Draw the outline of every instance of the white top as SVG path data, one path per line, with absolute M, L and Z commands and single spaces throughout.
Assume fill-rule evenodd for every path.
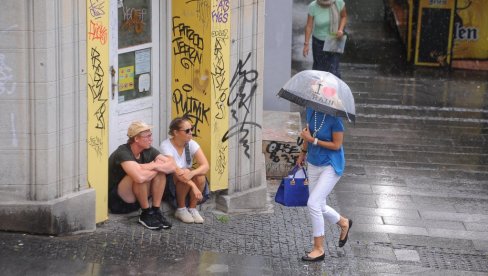
M 192 140 L 189 141 L 189 148 L 190 152 L 191 160 L 190 164 L 187 164 L 186 159 L 185 151 L 184 149 L 181 155 L 179 155 L 176 149 L 173 145 L 170 140 L 170 138 L 168 138 L 162 142 L 161 143 L 160 148 L 161 152 L 163 155 L 172 156 L 176 163 L 179 168 L 191 168 L 192 166 L 193 161 L 193 157 L 197 151 L 200 147 L 198 143 L 196 141 Z

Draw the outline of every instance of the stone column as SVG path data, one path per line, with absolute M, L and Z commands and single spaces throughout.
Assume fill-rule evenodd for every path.
M 83 0 L 3 0 L 0 14 L 0 123 L 0 229 L 47 234 L 57 234 L 70 232 L 95 230 L 95 192 L 87 186 L 86 175 L 86 108 L 85 37 L 85 8 Z

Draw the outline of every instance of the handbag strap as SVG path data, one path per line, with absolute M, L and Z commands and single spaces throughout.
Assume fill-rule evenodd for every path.
M 307 179 L 308 179 L 307 171 L 306 171 L 305 167 L 302 166 L 301 169 L 303 172 L 306 180 Z M 300 170 L 296 170 L 293 174 L 293 178 L 294 180 L 296 173 Z
M 192 165 L 190 151 L 189 147 L 189 143 L 186 143 L 185 146 L 185 152 L 186 162 L 189 167 L 193 166 Z

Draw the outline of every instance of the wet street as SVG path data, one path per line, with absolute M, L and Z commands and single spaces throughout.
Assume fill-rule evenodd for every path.
M 488 275 L 488 72 L 413 67 L 405 64 L 403 50 L 396 33 L 383 22 L 382 0 L 346 0 L 349 17 L 348 30 L 350 37 L 341 65 L 342 78 L 350 86 L 356 101 L 356 124 L 345 123 L 346 130 L 344 143 L 347 163 L 345 173 L 330 196 L 329 203 L 354 221 L 348 243 L 342 249 L 337 246 L 339 231 L 335 225 L 326 227 L 326 256 L 324 262 L 304 263 L 300 259 L 311 247 L 311 227 L 306 207 L 284 207 L 273 202 L 277 181 L 268 180 L 269 200 L 268 209 L 258 213 L 224 214 L 217 211 L 209 204 L 203 204 L 204 224 L 185 224 L 175 220 L 171 212 L 165 214 L 173 224 L 172 230 L 151 231 L 137 224 L 138 214 L 110 215 L 108 221 L 98 224 L 95 232 L 59 237 L 0 232 L 0 275 L 281 275 L 392 275 L 396 274 L 431 275 Z M 293 19 L 293 72 L 312 68 L 311 57 L 302 58 L 303 32 L 307 14 L 305 0 L 295 0 Z M 294 107 L 294 111 L 303 111 L 301 107 Z
M 375 273 L 412 273 L 431 272 L 436 269 L 459 273 L 488 272 L 488 72 L 467 71 L 432 68 L 414 68 L 403 64 L 404 53 L 395 33 L 379 20 L 381 14 L 370 13 L 370 18 L 365 19 L 364 13 L 374 2 L 348 1 L 350 41 L 342 63 L 342 78 L 350 87 L 355 97 L 357 117 L 355 125 L 346 123 L 345 147 L 347 163 L 346 174 L 335 188 L 335 196 L 342 213 L 354 219 L 351 248 L 355 257 L 365 258 L 372 267 L 376 267 Z M 304 59 L 301 54 L 306 11 L 305 1 L 295 1 L 294 49 L 293 62 L 295 71 L 312 68 L 310 58 Z

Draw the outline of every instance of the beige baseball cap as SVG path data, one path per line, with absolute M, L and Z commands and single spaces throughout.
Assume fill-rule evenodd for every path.
M 133 121 L 129 126 L 127 133 L 127 136 L 130 138 L 134 137 L 141 133 L 141 132 L 149 130 L 153 128 L 153 126 L 147 124 L 142 121 Z

